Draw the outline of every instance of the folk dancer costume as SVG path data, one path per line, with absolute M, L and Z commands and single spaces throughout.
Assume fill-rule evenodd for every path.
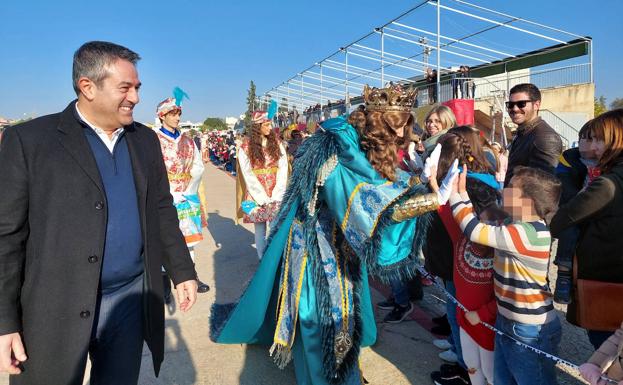
M 267 224 L 271 222 L 277 214 L 286 189 L 288 177 L 288 160 L 286 150 L 282 143 L 279 143 L 279 151 L 280 155 L 278 159 L 272 159 L 266 149 L 267 140 L 263 137 L 264 164 L 252 164 L 249 154 L 250 139 L 247 137 L 238 148 L 237 155 L 237 220 L 242 218 L 244 223 L 254 223 L 256 248 L 258 256 L 261 260 L 266 246 Z M 255 111 L 252 116 L 253 124 L 260 124 L 271 121 L 266 111 Z M 252 207 L 246 208 L 246 204 Z
M 428 212 L 438 209 L 440 199 L 407 173 L 397 168 L 395 183 L 383 178 L 372 166 L 361 149 L 359 133 L 343 116 L 324 122 L 319 130 L 300 147 L 279 215 L 275 221 L 264 257 L 254 277 L 236 306 L 215 304 L 212 309 L 211 330 L 213 339 L 220 343 L 272 344 L 270 351 L 281 369 L 293 358 L 298 385 L 362 384 L 358 361 L 360 347 L 373 345 L 377 336 L 368 283 L 368 273 L 386 281 L 414 276 L 418 255 L 428 223 Z M 364 96 L 368 111 L 379 111 L 385 114 L 401 112 L 408 117 L 417 94 L 415 90 L 401 90 L 398 85 L 390 89 L 365 89 Z
M 156 132 L 159 139 L 164 160 L 168 175 L 170 190 L 178 215 L 180 227 L 191 256 L 194 262 L 194 246 L 203 239 L 202 228 L 207 226 L 202 180 L 204 167 L 200 151 L 190 136 L 182 133 L 176 128 L 174 134 L 164 127 L 160 127 Z M 157 106 L 157 115 L 162 120 L 167 113 L 177 110 L 181 111 L 180 98 L 167 98 Z M 203 293 L 209 290 L 208 286 L 199 281 L 199 292 Z M 165 294 L 170 293 L 170 284 L 168 279 L 165 283 Z

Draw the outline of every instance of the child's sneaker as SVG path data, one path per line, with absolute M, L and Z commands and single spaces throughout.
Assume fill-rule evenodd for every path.
M 458 362 L 458 358 L 456 354 L 451 350 L 447 350 L 438 354 L 439 358 L 440 358 L 446 362 L 452 363 L 456 363 Z
M 430 376 L 433 381 L 435 385 L 470 385 L 471 383 L 469 376 L 466 370 L 457 365 L 452 365 L 452 367 L 449 371 L 447 367 L 445 371 L 442 364 L 442 368 L 438 371 L 432 372 Z
M 436 339 L 432 342 L 434 346 L 441 350 L 448 350 L 452 348 L 452 344 L 446 339 Z
M 570 304 L 571 302 L 572 278 L 569 272 L 562 272 L 559 270 L 554 293 L 554 301 L 561 304 Z
M 384 321 L 386 323 L 400 323 L 414 310 L 414 306 L 410 301 L 408 305 L 404 307 L 398 304 L 394 308 L 390 313 L 385 316 Z
M 385 310 L 393 310 L 397 304 L 393 296 L 390 296 L 385 300 L 377 303 L 377 307 L 380 309 Z

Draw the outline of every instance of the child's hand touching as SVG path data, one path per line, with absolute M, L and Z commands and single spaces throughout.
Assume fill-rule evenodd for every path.
M 454 179 L 452 185 L 452 193 L 461 193 L 466 191 L 466 186 L 467 168 L 466 164 L 462 164 L 462 170 L 457 178 Z
M 458 181 L 458 192 L 461 193 L 466 192 L 466 181 L 468 169 L 467 171 L 467 165 L 464 163 L 462 166 L 462 171 L 459 176 Z
M 592 385 L 605 385 L 606 381 L 603 379 L 601 379 L 601 374 L 602 376 L 601 370 L 597 365 L 590 363 L 584 363 L 578 368 L 583 378 L 587 381 Z
M 479 317 L 478 313 L 475 311 L 470 311 L 465 313 L 465 317 L 469 323 L 473 326 L 477 325 L 477 324 L 481 323 L 481 319 Z

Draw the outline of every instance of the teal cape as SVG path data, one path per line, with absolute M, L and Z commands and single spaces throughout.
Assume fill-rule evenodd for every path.
M 358 132 L 342 117 L 326 121 L 314 135 L 303 143 L 298 152 L 280 212 L 273 223 L 267 247 L 257 271 L 237 304 L 213 304 L 211 319 L 211 338 L 218 343 L 235 344 L 239 343 L 272 345 L 277 352 L 275 360 L 282 367 L 294 358 L 297 381 L 299 385 L 362 384 L 358 361 L 360 347 L 375 344 L 376 329 L 368 282 L 368 273 L 384 282 L 412 277 L 416 274 L 417 258 L 429 221 L 429 214 L 398 223 L 392 220 L 393 206 L 415 195 L 429 192 L 423 185 L 409 185 L 410 175 L 397 169 L 397 181 L 391 182 L 385 179 L 373 168 L 360 148 Z

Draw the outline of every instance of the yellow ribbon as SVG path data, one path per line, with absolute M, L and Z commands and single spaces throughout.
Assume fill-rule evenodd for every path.
M 273 167 L 271 168 L 253 169 L 253 173 L 257 175 L 270 174 L 272 174 L 277 173 L 278 169 L 278 167 Z

